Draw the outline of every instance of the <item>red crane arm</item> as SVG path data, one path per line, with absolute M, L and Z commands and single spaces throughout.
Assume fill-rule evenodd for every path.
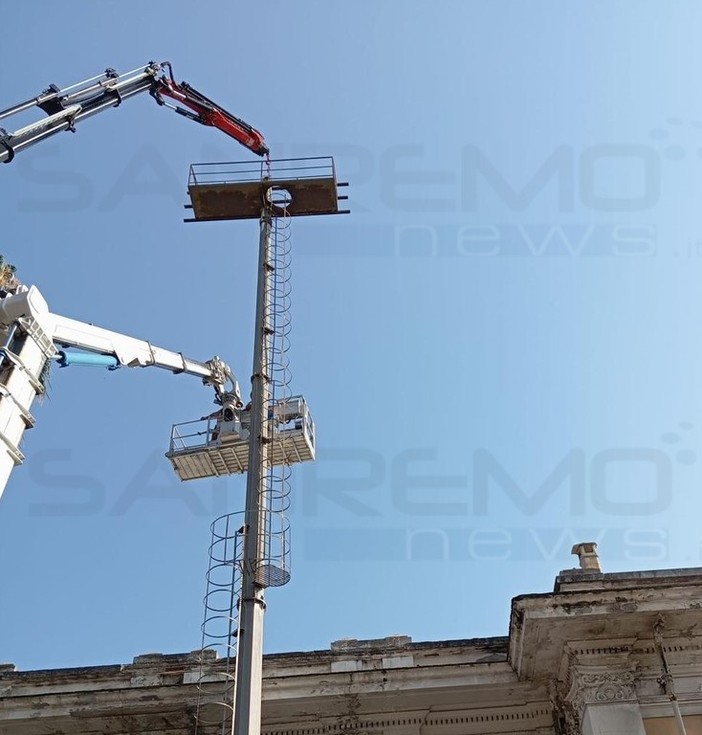
M 269 151 L 262 134 L 247 123 L 228 112 L 188 84 L 184 82 L 176 83 L 172 77 L 161 76 L 154 81 L 154 87 L 152 94 L 158 103 L 166 104 L 161 96 L 166 96 L 179 102 L 193 110 L 194 114 L 180 107 L 168 105 L 177 112 L 204 125 L 213 126 L 233 138 L 259 156 L 268 155 Z
M 188 118 L 205 125 L 214 127 L 233 138 L 259 156 L 267 156 L 269 151 L 262 134 L 254 128 L 228 112 L 186 83 L 177 83 L 169 62 L 150 62 L 147 66 L 120 75 L 111 68 L 99 75 L 62 89 L 53 84 L 38 96 L 0 110 L 0 121 L 36 107 L 46 113 L 47 117 L 13 131 L 0 127 L 0 162 L 10 162 L 18 152 L 62 131 L 73 131 L 80 120 L 121 104 L 124 99 L 148 91 L 159 105 L 163 105 Z M 175 100 L 185 107 L 167 102 L 164 97 Z

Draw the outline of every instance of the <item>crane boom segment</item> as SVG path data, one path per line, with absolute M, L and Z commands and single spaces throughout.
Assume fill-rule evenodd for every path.
M 235 139 L 258 155 L 264 156 L 270 153 L 261 133 L 244 121 L 225 110 L 201 93 L 185 82 L 177 84 L 167 79 L 163 84 L 159 85 L 155 94 L 156 99 L 163 104 L 162 95 L 167 96 L 180 102 L 195 111 L 195 115 L 173 105 L 172 109 L 204 125 L 215 127 Z
M 0 329 L 7 329 L 12 325 L 23 320 L 38 324 L 53 344 L 65 348 L 76 348 L 100 355 L 115 357 L 118 366 L 133 367 L 157 367 L 176 373 L 183 373 L 202 378 L 205 384 L 213 386 L 218 397 L 230 393 L 240 400 L 240 392 L 237 380 L 229 366 L 216 356 L 209 361 L 203 362 L 191 359 L 178 352 L 158 347 L 149 342 L 50 312 L 44 298 L 34 285 L 0 299 Z M 232 384 L 229 391 L 225 387 L 227 383 Z
M 53 342 L 65 347 L 75 347 L 79 349 L 113 355 L 117 358 L 120 365 L 130 367 L 144 367 L 151 366 L 160 367 L 178 373 L 185 373 L 205 378 L 211 377 L 211 369 L 207 364 L 184 357 L 182 353 L 168 350 L 154 346 L 148 341 L 141 340 L 65 317 L 52 314 L 53 328 Z

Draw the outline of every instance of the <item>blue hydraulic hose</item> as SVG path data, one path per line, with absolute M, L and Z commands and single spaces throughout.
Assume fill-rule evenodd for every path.
M 112 370 L 118 369 L 120 365 L 116 357 L 112 355 L 75 351 L 59 351 L 56 357 L 60 367 L 67 367 L 73 365 L 77 365 L 103 367 Z

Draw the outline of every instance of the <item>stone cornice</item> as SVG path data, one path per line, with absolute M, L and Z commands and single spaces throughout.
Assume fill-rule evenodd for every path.
M 462 709 L 456 710 L 416 712 L 406 711 L 397 713 L 389 712 L 370 718 L 366 717 L 354 718 L 353 723 L 348 720 L 333 718 L 322 718 L 315 722 L 299 723 L 295 726 L 280 727 L 270 726 L 262 728 L 262 735 L 333 735 L 347 732 L 351 729 L 356 733 L 386 732 L 395 730 L 403 732 L 441 732 L 482 733 L 501 732 L 505 730 L 527 732 L 552 725 L 552 711 L 548 701 L 526 705 L 515 705 L 496 708 L 482 708 L 478 710 Z
M 599 580 L 582 581 L 576 591 L 562 591 L 549 595 L 534 595 L 515 598 L 512 607 L 509 654 L 508 659 L 521 679 L 547 677 L 560 668 L 564 647 L 568 641 L 582 640 L 583 647 L 596 655 L 602 655 L 602 648 L 629 644 L 632 640 L 641 639 L 650 640 L 652 635 L 651 627 L 657 616 L 663 613 L 668 621 L 670 637 L 689 637 L 688 631 L 694 631 L 699 621 L 702 607 L 702 577 L 697 569 L 694 574 L 657 575 L 643 587 L 608 587 Z M 622 584 L 627 580 L 620 574 Z

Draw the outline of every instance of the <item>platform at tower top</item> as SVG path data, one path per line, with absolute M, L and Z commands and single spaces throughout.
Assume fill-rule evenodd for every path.
M 339 187 L 346 187 L 347 183 L 337 181 L 333 157 L 315 157 L 256 162 L 226 162 L 191 164 L 187 189 L 192 203 L 186 207 L 192 209 L 193 216 L 185 221 L 213 221 L 243 219 L 258 219 L 267 204 L 271 204 L 271 210 L 274 216 L 301 216 L 349 213 L 339 208 L 339 201 L 349 198 L 339 194 Z M 279 204 L 283 201 L 287 204 L 284 208 Z

